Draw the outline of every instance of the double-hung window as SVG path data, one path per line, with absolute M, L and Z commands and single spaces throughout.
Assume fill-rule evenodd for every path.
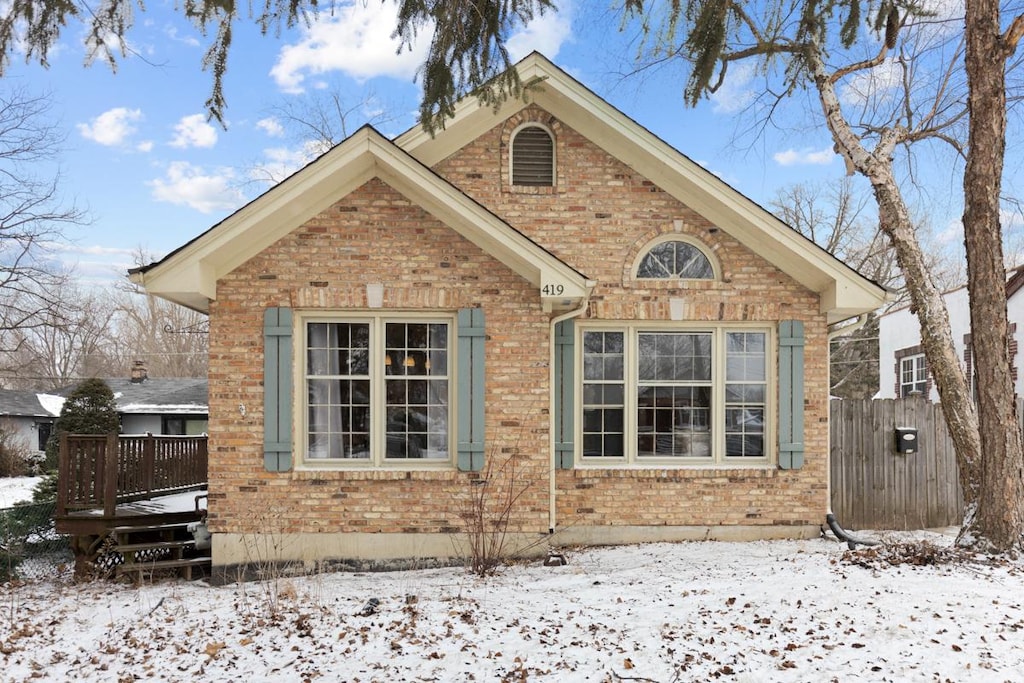
M 769 454 L 767 440 L 769 331 L 762 329 L 735 329 L 721 327 L 695 329 L 655 328 L 632 324 L 617 328 L 586 329 L 582 330 L 582 462 L 593 464 L 661 462 L 692 463 L 751 462 L 766 461 Z
M 451 461 L 449 396 L 451 388 L 451 319 L 376 316 L 304 320 L 305 432 L 305 462 L 371 465 L 447 463 Z
M 928 372 L 925 354 L 917 354 L 900 359 L 900 397 L 906 397 L 912 395 L 923 394 L 927 393 Z

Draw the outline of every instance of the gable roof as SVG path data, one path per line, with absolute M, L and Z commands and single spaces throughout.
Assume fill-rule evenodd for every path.
M 831 324 L 876 309 L 886 301 L 887 290 L 864 277 L 750 199 L 634 121 L 535 51 L 516 65 L 521 81 L 528 86 L 527 98 L 509 99 L 496 110 L 469 98 L 460 101 L 444 132 L 432 137 L 418 126 L 395 138 L 396 144 L 430 167 L 494 126 L 495 120 L 502 120 L 535 103 L 686 205 L 821 297 L 820 308 Z
M 365 126 L 330 151 L 158 263 L 129 271 L 133 281 L 143 285 L 149 292 L 205 313 L 215 296 L 217 280 L 375 176 L 519 274 L 539 290 L 546 284 L 562 284 L 559 296 L 539 295 L 547 311 L 574 307 L 587 296 L 594 283 L 398 147 L 369 126 Z
M 148 378 L 138 383 L 126 378 L 106 379 L 105 381 L 114 394 L 118 412 L 124 414 L 208 414 L 208 381 L 204 379 L 182 378 Z
M 820 310 L 831 324 L 878 308 L 886 301 L 887 290 L 868 280 L 603 100 L 535 51 L 516 66 L 522 81 L 531 86 L 527 98 L 509 99 L 496 110 L 467 97 L 458 105 L 453 119 L 434 137 L 417 127 L 397 137 L 393 144 L 368 126 L 159 262 L 130 271 L 130 278 L 154 294 L 205 313 L 216 295 L 216 281 L 368 180 L 377 177 L 518 273 L 540 290 L 545 284 L 560 284 L 563 294 L 557 297 L 540 295 L 546 310 L 565 310 L 584 301 L 595 284 L 432 171 L 430 167 L 458 150 L 502 120 L 533 103 L 546 110 L 808 288 L 819 295 Z
M 55 405 L 54 401 L 45 399 L 53 397 L 35 391 L 23 390 L 0 390 L 0 420 L 4 417 L 33 417 L 52 418 L 59 415 L 59 405 L 55 413 L 52 409 Z

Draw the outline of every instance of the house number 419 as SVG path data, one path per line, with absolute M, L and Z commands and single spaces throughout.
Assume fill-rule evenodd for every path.
M 541 290 L 543 296 L 559 296 L 564 294 L 565 289 L 564 285 L 547 283 L 542 285 Z

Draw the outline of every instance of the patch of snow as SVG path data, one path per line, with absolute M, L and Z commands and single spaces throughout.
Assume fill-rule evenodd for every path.
M 0 509 L 11 507 L 20 502 L 30 501 L 32 498 L 32 492 L 34 488 L 44 477 L 11 477 L 9 478 L 0 478 Z
M 845 545 L 819 540 L 741 543 L 697 542 L 566 551 L 568 565 L 544 568 L 539 562 L 516 564 L 485 580 L 457 568 L 375 573 L 325 573 L 216 587 L 174 580 L 147 583 L 139 587 L 105 582 L 37 581 L 5 587 L 5 618 L 0 621 L 0 670 L 9 681 L 200 680 L 211 683 L 310 680 L 353 681 L 539 681 L 564 682 L 636 680 L 675 681 L 956 681 L 960 683 L 1019 680 L 1024 664 L 1024 569 L 1022 561 L 872 568 L 842 562 Z M 948 545 L 949 536 L 921 532 L 913 536 Z
M 56 417 L 60 415 L 63 405 L 65 401 L 65 397 L 46 394 L 37 394 L 36 397 L 42 407 L 52 415 Z
M 147 414 L 183 414 L 204 413 L 208 411 L 208 406 L 196 404 L 154 404 L 135 403 L 119 406 L 118 411 L 122 413 Z

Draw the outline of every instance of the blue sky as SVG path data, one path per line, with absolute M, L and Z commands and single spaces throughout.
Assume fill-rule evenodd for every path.
M 115 74 L 102 62 L 83 68 L 82 29 L 73 25 L 50 56 L 50 69 L 14 62 L 5 77 L 53 97 L 53 113 L 66 136 L 65 153 L 59 160 L 62 193 L 90 212 L 92 224 L 68 231 L 66 244 L 55 246 L 54 257 L 75 265 L 82 279 L 108 281 L 123 275 L 139 248 L 158 257 L 187 242 L 266 189 L 250 179 L 260 165 L 295 168 L 301 159 L 302 142 L 284 135 L 272 111 L 334 85 L 353 106 L 366 101 L 366 111 L 385 109 L 391 119 L 377 127 L 391 137 L 414 125 L 419 92 L 414 76 L 427 40 L 399 56 L 390 35 L 395 23 L 393 6 L 372 1 L 344 4 L 311 26 L 262 37 L 253 25 L 240 25 L 234 40 L 225 84 L 227 129 L 206 120 L 203 107 L 210 90 L 211 76 L 200 69 L 208 40 L 174 10 L 174 2 L 155 0 L 138 17 L 128 40 L 133 54 L 120 60 Z M 842 177 L 844 168 L 826 132 L 798 100 L 786 106 L 776 125 L 751 134 L 752 115 L 745 108 L 754 92 L 750 73 L 736 68 L 726 89 L 694 110 L 682 105 L 682 72 L 675 67 L 625 78 L 635 51 L 629 32 L 619 32 L 619 15 L 600 4 L 575 0 L 536 20 L 509 41 L 515 58 L 537 49 L 632 118 L 758 202 L 767 205 L 781 186 L 798 182 Z M 948 242 L 958 241 L 957 227 L 959 182 L 949 158 L 930 163 L 928 201 L 937 233 Z M 1008 168 L 1020 162 L 1011 156 Z

